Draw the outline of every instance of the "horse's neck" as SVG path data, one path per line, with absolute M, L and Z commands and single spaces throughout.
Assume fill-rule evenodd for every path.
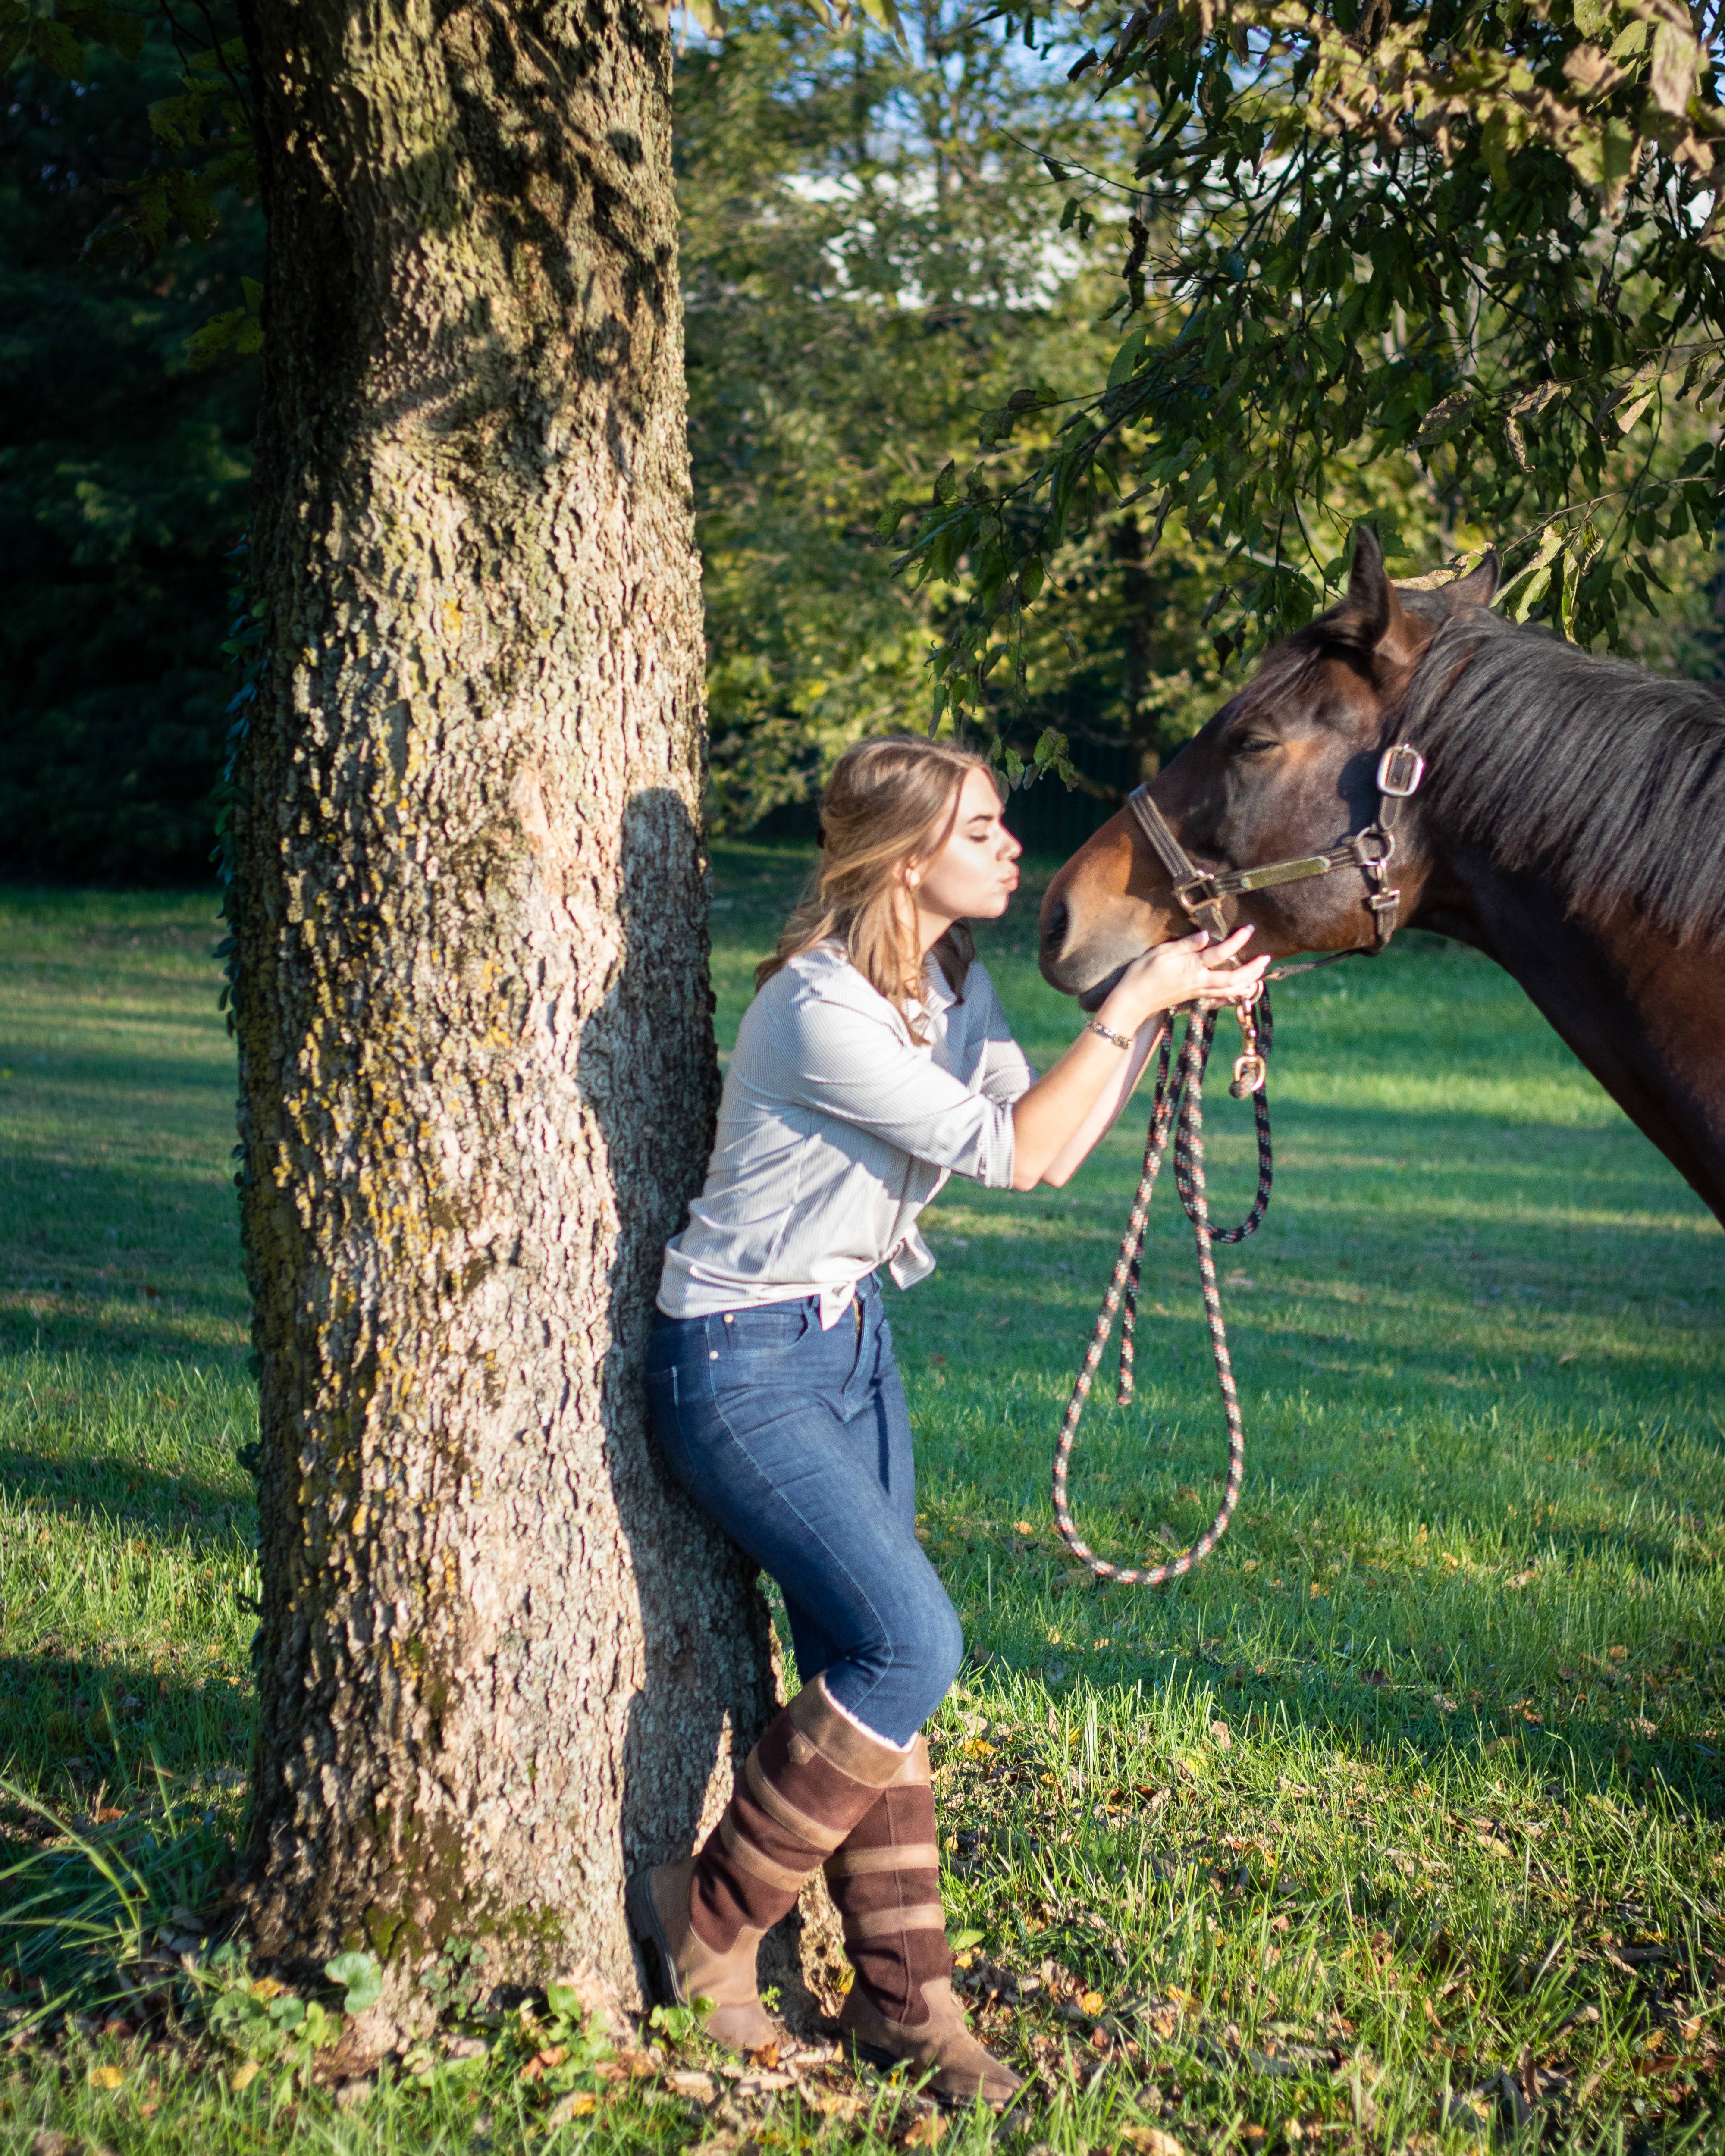
M 1513 977 L 1580 1060 L 1722 1219 L 1725 1214 L 1725 954 L 1676 944 L 1625 908 L 1601 924 L 1569 916 L 1559 895 L 1537 875 L 1503 871 L 1483 855 L 1468 852 L 1440 862 L 1421 895 L 1411 922 L 1479 947 Z

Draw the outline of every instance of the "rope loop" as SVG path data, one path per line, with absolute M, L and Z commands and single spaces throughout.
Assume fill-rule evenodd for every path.
M 1142 1168 L 1116 1265 L 1062 1423 L 1053 1463 L 1053 1502 L 1058 1530 L 1074 1554 L 1099 1578 L 1118 1584 L 1157 1586 L 1182 1577 L 1208 1556 L 1225 1532 L 1238 1500 L 1245 1471 L 1243 1426 L 1217 1282 L 1213 1245 L 1243 1242 L 1262 1224 L 1271 1194 L 1273 1163 L 1266 1089 L 1260 1084 L 1253 1097 L 1258 1158 L 1258 1188 L 1250 1212 L 1235 1228 L 1215 1230 L 1210 1224 L 1203 1147 L 1202 1090 L 1219 1011 L 1214 1006 L 1189 1013 L 1177 1062 L 1171 1024 L 1163 1037 Z M 1068 1486 L 1070 1460 L 1082 1414 L 1117 1312 L 1122 1312 L 1117 1404 L 1132 1403 L 1136 1317 L 1141 1287 L 1142 1252 L 1151 1200 L 1172 1135 L 1176 1192 L 1194 1230 L 1202 1292 L 1228 1436 L 1228 1470 L 1221 1505 L 1212 1523 L 1187 1551 L 1150 1568 L 1118 1566 L 1096 1555 L 1079 1534 L 1071 1512 Z M 1256 1016 L 1260 1054 L 1268 1060 L 1273 1025 L 1266 991 L 1260 999 Z

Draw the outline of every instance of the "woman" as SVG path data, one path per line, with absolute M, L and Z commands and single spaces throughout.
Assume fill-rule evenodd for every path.
M 666 2001 L 711 2000 L 710 2034 L 739 2051 L 770 2044 L 778 2034 L 756 1993 L 756 1948 L 814 1871 L 824 1866 L 855 1971 L 840 2027 L 867 2056 L 929 2069 L 942 2095 L 1004 2100 L 1018 2080 L 969 2034 L 951 1984 L 927 1748 L 920 1732 L 956 1676 L 963 1645 L 956 1613 L 916 1537 L 911 1435 L 875 1271 L 907 1288 L 934 1269 L 916 1221 L 952 1173 L 1021 1190 L 1067 1180 L 1126 1103 L 1169 1008 L 1197 997 L 1224 1000 L 1250 991 L 1266 961 L 1232 965 L 1247 929 L 1208 952 L 1203 934 L 1156 949 L 1132 964 L 1060 1060 L 1039 1080 L 1016 1045 L 963 922 L 1003 913 L 1017 884 L 1017 855 L 988 765 L 960 749 L 899 736 L 857 745 L 839 758 L 822 803 L 823 852 L 814 883 L 757 978 L 727 1072 L 708 1180 L 666 1255 L 648 1370 L 655 1438 L 675 1476 L 782 1588 L 803 1688 L 753 1748 L 719 1825 L 698 1856 L 631 1880 L 629 1916 Z

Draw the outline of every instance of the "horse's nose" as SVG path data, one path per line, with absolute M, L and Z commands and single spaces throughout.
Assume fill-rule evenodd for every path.
M 1058 957 L 1064 945 L 1070 924 L 1068 907 L 1064 899 L 1056 897 L 1045 907 L 1041 921 L 1041 933 L 1044 957 L 1050 961 Z

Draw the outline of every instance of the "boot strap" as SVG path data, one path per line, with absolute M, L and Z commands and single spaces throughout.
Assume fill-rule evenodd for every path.
M 825 1864 L 828 1879 L 909 1871 L 938 1872 L 940 1861 L 937 1846 L 932 1842 L 855 1849 L 848 1845 L 840 1848 Z
M 946 1917 L 942 1904 L 937 1902 L 908 1907 L 897 1907 L 844 1915 L 843 1934 L 846 1941 L 876 1938 L 909 1931 L 937 1931 L 944 1934 Z
M 760 1765 L 757 1748 L 747 1756 L 745 1770 L 748 1787 L 762 1807 L 779 1825 L 818 1852 L 829 1852 L 838 1847 L 853 1830 L 848 1825 L 834 1829 L 819 1823 L 785 1799 L 770 1782 Z
M 727 1853 L 741 1868 L 769 1886 L 794 1892 L 799 1891 L 804 1881 L 816 1867 L 813 1865 L 800 1871 L 783 1866 L 758 1849 L 737 1826 L 729 1807 L 720 1820 L 720 1837 Z

